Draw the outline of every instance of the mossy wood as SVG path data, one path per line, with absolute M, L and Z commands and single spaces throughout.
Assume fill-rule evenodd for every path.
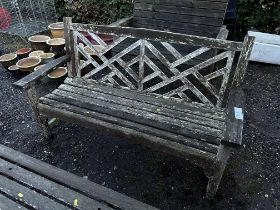
M 219 34 L 220 39 L 210 38 L 155 30 L 126 27 L 120 27 L 116 24 L 109 26 L 100 26 L 72 23 L 71 18 L 65 18 L 66 49 L 69 56 L 65 57 L 58 62 L 64 62 L 71 57 L 69 64 L 69 76 L 60 87 L 51 93 L 39 99 L 39 103 L 33 100 L 38 110 L 37 115 L 57 118 L 89 127 L 96 126 L 108 128 L 115 132 L 125 133 L 132 140 L 155 149 L 188 159 L 202 167 L 209 178 L 206 196 L 210 197 L 215 195 L 232 148 L 236 148 L 242 144 L 242 134 L 243 118 L 236 116 L 235 107 L 242 112 L 238 114 L 243 116 L 244 108 L 244 95 L 240 87 L 246 70 L 253 41 L 253 37 L 246 37 L 243 43 L 223 40 L 224 34 Z M 14 84 L 21 87 L 27 87 L 33 84 L 32 73 L 27 79 L 25 78 Z M 115 37 L 113 42 L 109 44 L 103 41 L 98 35 L 105 34 Z M 123 49 L 111 54 L 112 50 L 128 40 L 131 45 L 123 44 Z M 189 62 L 205 53 L 207 57 L 201 57 L 199 63 L 193 63 L 187 67 Z M 240 53 L 238 66 L 234 69 L 232 64 L 236 55 Z M 34 80 L 48 71 L 46 67 L 35 74 Z M 85 50 L 84 45 L 88 47 L 95 55 L 91 55 Z M 188 53 L 184 52 L 185 47 L 194 51 Z M 172 60 L 164 54 L 162 49 L 171 56 Z M 150 58 L 151 54 L 157 58 L 157 62 Z M 118 22 L 123 25 L 129 19 Z M 48 126 L 39 120 L 43 127 Z M 228 89 L 230 98 L 226 97 Z M 213 82 L 217 77 L 219 82 Z

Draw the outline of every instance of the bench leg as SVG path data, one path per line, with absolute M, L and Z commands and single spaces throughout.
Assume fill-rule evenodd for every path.
M 207 198 L 213 198 L 216 194 L 218 188 L 224 171 L 228 160 L 230 156 L 232 149 L 231 147 L 220 145 L 220 147 L 217 156 L 217 167 L 212 176 L 209 177 L 209 181 L 207 186 L 206 195 Z
M 31 104 L 32 109 L 35 117 L 35 119 L 39 124 L 43 132 L 43 135 L 45 139 L 49 140 L 51 137 L 51 132 L 50 128 L 48 124 L 48 120 L 47 118 L 40 115 L 38 108 L 38 99 L 35 87 L 35 83 L 32 83 L 27 89 L 27 95 Z

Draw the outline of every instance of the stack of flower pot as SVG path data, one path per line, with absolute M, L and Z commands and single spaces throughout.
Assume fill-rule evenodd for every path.
M 44 65 L 52 61 L 56 58 L 65 55 L 65 44 L 63 23 L 59 22 L 59 23 L 50 24 L 49 28 L 51 31 L 52 37 L 44 35 L 36 35 L 29 37 L 29 41 L 32 48 L 23 48 L 18 50 L 14 53 L 7 54 L 0 56 L 0 62 L 4 68 L 16 76 L 23 76 L 29 73 L 37 70 Z M 67 73 L 67 68 L 60 67 L 49 74 L 49 78 L 55 80 L 59 78 L 65 77 Z

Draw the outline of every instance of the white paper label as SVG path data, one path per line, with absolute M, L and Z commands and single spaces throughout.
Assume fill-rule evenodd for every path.
M 243 120 L 244 118 L 243 109 L 242 108 L 234 107 L 235 117 L 236 119 Z

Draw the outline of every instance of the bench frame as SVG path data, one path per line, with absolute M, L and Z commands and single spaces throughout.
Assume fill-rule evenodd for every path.
M 27 90 L 27 94 L 32 106 L 34 112 L 35 118 L 42 128 L 44 137 L 47 139 L 51 138 L 50 125 L 47 120 L 47 116 L 58 117 L 63 120 L 75 123 L 79 121 L 83 126 L 90 127 L 97 124 L 102 127 L 111 128 L 112 130 L 119 131 L 133 137 L 134 142 L 138 139 L 134 137 L 148 139 L 145 144 L 156 149 L 181 157 L 191 160 L 196 164 L 202 167 L 209 180 L 206 192 L 207 197 L 210 198 L 215 195 L 222 177 L 226 164 L 233 149 L 239 147 L 242 143 L 243 119 L 236 119 L 234 108 L 237 107 L 244 110 L 245 99 L 245 95 L 240 86 L 243 80 L 248 63 L 254 40 L 253 37 L 246 36 L 243 43 L 228 41 L 222 39 L 226 31 L 220 34 L 220 39 L 216 39 L 166 32 L 147 29 L 138 29 L 126 27 L 118 27 L 128 24 L 131 18 L 122 20 L 110 26 L 101 26 L 80 24 L 72 23 L 72 18 L 64 18 L 65 27 L 66 49 L 67 55 L 57 59 L 33 73 L 14 83 L 15 86 Z M 187 151 L 176 144 L 170 145 L 163 144 L 160 139 L 147 135 L 140 134 L 130 129 L 119 128 L 113 125 L 105 124 L 91 118 L 83 117 L 64 111 L 53 109 L 48 109 L 38 102 L 38 97 L 35 88 L 35 81 L 47 74 L 54 68 L 63 64 L 68 63 L 69 74 L 68 77 L 72 78 L 81 77 L 80 69 L 78 64 L 77 55 L 79 48 L 77 45 L 77 37 L 74 36 L 74 30 L 81 31 L 92 31 L 104 34 L 117 35 L 121 37 L 129 37 L 162 42 L 186 44 L 191 44 L 205 48 L 210 47 L 216 50 L 217 53 L 219 49 L 241 52 L 234 74 L 233 82 L 227 85 L 231 88 L 228 99 L 223 98 L 223 101 L 226 101 L 227 116 L 225 124 L 225 136 L 222 140 L 216 157 L 196 157 L 191 151 Z M 140 81 L 138 90 L 143 90 L 143 85 Z M 88 42 L 90 48 L 95 49 Z M 220 102 L 218 108 L 223 105 Z M 88 64 L 92 63 L 90 58 Z M 213 104 L 212 109 L 216 108 Z M 206 161 L 211 164 L 205 164 Z M 102 52 L 99 56 L 102 57 Z

